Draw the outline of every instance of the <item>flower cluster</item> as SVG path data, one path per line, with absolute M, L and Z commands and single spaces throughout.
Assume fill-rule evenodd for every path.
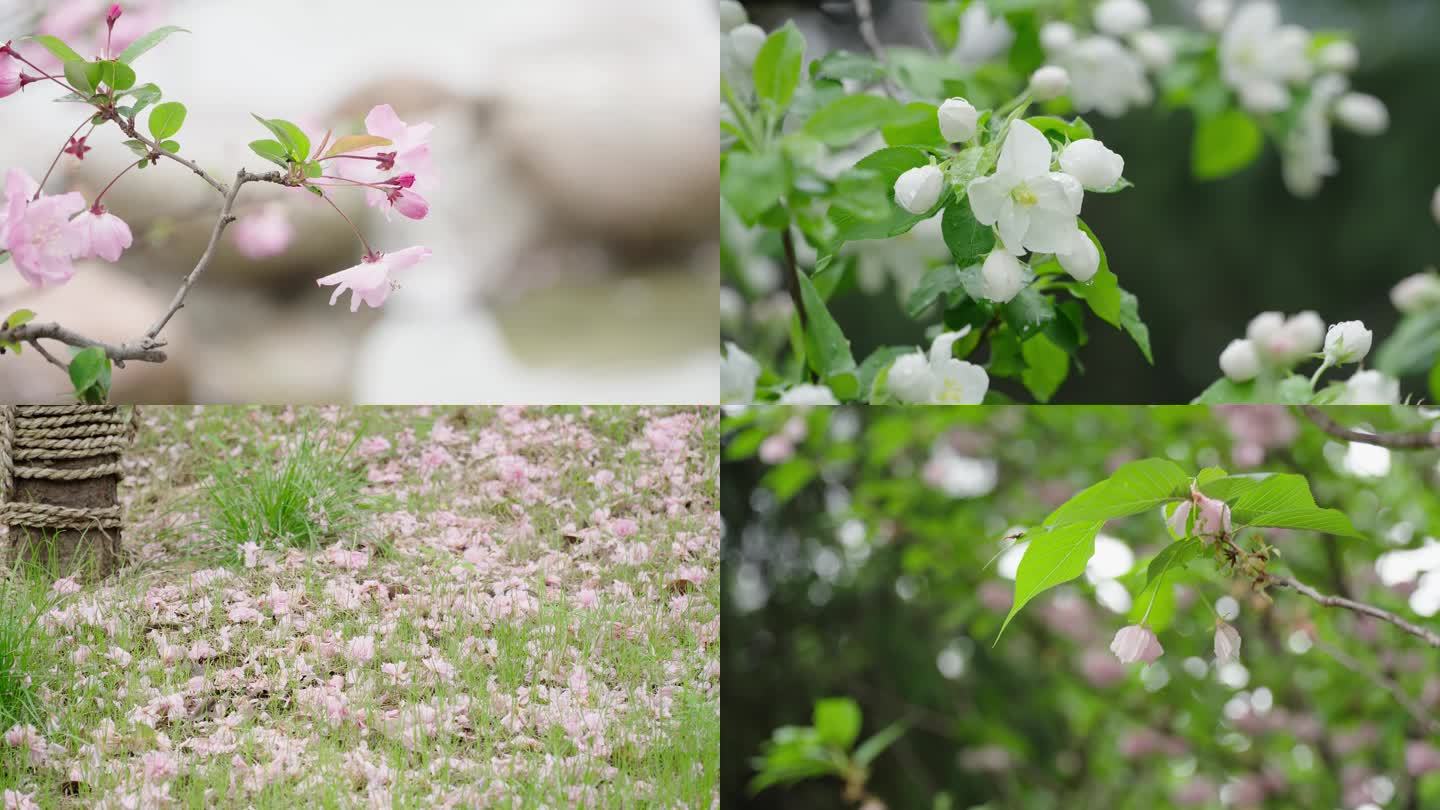
M 1104 0 L 1093 9 L 1094 33 L 1083 35 L 1067 22 L 1053 21 L 1042 26 L 1040 37 L 1048 59 L 1067 70 L 1070 80 L 1070 97 L 1076 109 L 1082 113 L 1094 110 L 1109 117 L 1119 117 L 1133 107 L 1149 105 L 1155 96 L 1146 72 L 1167 69 L 1175 60 L 1175 48 L 1167 37 L 1151 29 L 1150 11 L 1142 0 Z
M 1373 333 L 1360 321 L 1345 321 L 1327 327 L 1317 313 L 1306 311 L 1288 318 L 1279 312 L 1264 312 L 1254 317 L 1248 325 L 1245 338 L 1232 340 L 1221 353 L 1219 363 L 1226 378 L 1235 383 L 1247 383 L 1258 380 L 1272 382 L 1290 379 L 1304 382 L 1303 378 L 1290 376 L 1297 365 L 1308 359 L 1321 359 L 1321 364 L 1309 382 L 1308 394 L 1327 368 L 1361 363 L 1369 353 L 1373 342 Z M 1384 404 L 1398 402 L 1400 384 L 1392 377 L 1376 370 L 1359 370 L 1337 394 L 1336 402 L 1340 404 Z

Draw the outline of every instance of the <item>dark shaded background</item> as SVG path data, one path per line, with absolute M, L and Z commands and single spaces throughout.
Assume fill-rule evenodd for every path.
M 1296 199 L 1284 188 L 1275 146 L 1267 142 L 1263 158 L 1243 173 L 1217 182 L 1201 183 L 1191 179 L 1188 164 L 1194 118 L 1187 112 L 1150 107 L 1115 120 L 1089 114 L 1099 138 L 1122 155 L 1135 189 L 1087 203 L 1085 217 L 1103 240 L 1112 267 L 1141 303 L 1141 313 L 1150 326 L 1156 366 L 1150 369 L 1127 336 L 1091 318 L 1091 344 L 1079 355 L 1087 373 L 1073 376 L 1061 389 L 1056 402 L 1137 403 L 1188 402 L 1219 375 L 1218 354 L 1258 311 L 1315 309 L 1329 322 L 1359 319 L 1375 330 L 1377 341 L 1390 334 L 1398 318 L 1387 296 L 1394 283 L 1440 260 L 1440 228 L 1430 215 L 1430 200 L 1440 179 L 1440 153 L 1434 142 L 1440 111 L 1435 88 L 1440 75 L 1440 4 L 1432 0 L 1293 0 L 1281 3 L 1285 20 L 1316 30 L 1350 30 L 1361 52 L 1361 67 L 1351 76 L 1354 89 L 1379 96 L 1389 107 L 1392 123 L 1386 134 L 1367 138 L 1336 128 L 1334 149 L 1341 168 L 1312 200 Z M 852 293 L 832 306 L 861 358 L 882 344 L 924 344 L 922 328 L 908 321 L 891 293 L 866 299 Z M 864 49 L 836 2 L 783 3 L 750 1 L 756 21 L 767 28 L 795 15 L 807 32 L 819 30 L 839 48 Z M 915 0 L 875 0 L 880 36 L 888 43 L 918 45 L 925 5 Z M 1187 22 L 1180 3 L 1151 0 L 1157 24 Z M 1406 390 L 1422 390 L 1412 379 Z

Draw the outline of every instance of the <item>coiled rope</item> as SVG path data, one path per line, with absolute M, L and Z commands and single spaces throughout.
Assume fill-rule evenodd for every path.
M 121 528 L 121 507 L 117 504 L 101 507 L 75 507 L 11 500 L 17 479 L 73 481 L 122 475 L 118 456 L 131 442 L 138 422 L 139 409 L 135 407 L 127 417 L 112 406 L 76 405 L 0 406 L 0 525 L 69 529 Z M 70 469 L 58 469 L 45 465 L 46 461 L 88 459 L 98 459 L 92 465 Z M 101 457 L 118 457 L 113 461 L 103 461 Z

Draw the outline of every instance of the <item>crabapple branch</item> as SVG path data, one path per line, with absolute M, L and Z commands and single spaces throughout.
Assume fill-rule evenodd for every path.
M 174 161 L 186 167 L 204 180 L 222 195 L 227 195 L 229 190 L 193 162 L 176 154 L 163 149 L 155 142 L 140 134 L 134 123 L 118 113 L 113 113 L 113 119 L 119 128 L 128 136 L 139 141 L 150 149 L 152 154 L 156 154 Z
M 1351 429 L 1337 422 L 1317 407 L 1312 405 L 1303 405 L 1302 409 L 1306 416 L 1318 427 L 1331 436 L 1349 441 L 1369 444 L 1397 449 L 1417 449 L 1440 448 L 1440 432 L 1416 433 L 1372 433 Z
M 1388 622 L 1435 647 L 1440 648 L 1440 633 L 1420 626 L 1384 609 L 1343 597 L 1324 594 L 1290 576 L 1269 575 L 1266 579 L 1266 583 L 1278 587 L 1291 589 L 1326 607 L 1340 607 Z

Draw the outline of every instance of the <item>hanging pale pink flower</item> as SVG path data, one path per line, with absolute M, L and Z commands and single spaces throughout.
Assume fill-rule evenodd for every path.
M 1217 663 L 1222 664 L 1229 663 L 1238 659 L 1242 639 L 1236 628 L 1226 622 L 1217 620 L 1216 632 L 1214 640 L 1214 650 Z
M 0 51 L 0 99 L 16 93 L 22 86 L 21 75 L 21 63 L 12 57 L 8 50 Z
M 125 222 L 116 216 L 107 212 L 103 206 L 97 205 L 73 220 L 73 224 L 82 230 L 85 242 L 84 256 L 96 256 L 110 262 L 118 261 L 123 251 L 131 246 L 133 241 L 131 230 Z
M 351 311 L 357 312 L 362 302 L 373 308 L 379 308 L 384 304 L 393 288 L 393 283 L 390 278 L 391 273 L 407 269 L 431 257 L 431 250 L 423 247 L 412 247 L 389 254 L 372 254 L 365 256 L 361 264 L 317 280 L 317 285 L 337 287 L 329 303 L 333 306 L 341 294 L 348 290 L 352 292 Z
M 393 141 L 390 146 L 374 147 L 347 154 L 369 159 L 339 158 L 336 162 L 339 176 L 356 181 L 375 184 L 385 184 L 394 172 L 399 172 L 401 178 L 409 174 L 409 182 L 401 187 L 408 191 L 401 193 L 373 188 L 366 192 L 367 202 L 371 207 L 385 205 L 386 216 L 393 209 L 412 219 L 422 219 L 428 212 L 428 204 L 418 192 L 408 190 L 415 185 L 415 175 L 423 175 L 431 169 L 430 135 L 434 128 L 429 122 L 409 126 L 401 120 L 390 105 L 379 105 L 372 109 L 365 119 L 367 133 Z
M 1189 499 L 1178 504 L 1167 520 L 1167 524 L 1171 531 L 1178 537 L 1188 537 L 1188 520 L 1192 507 L 1192 503 Z
M 1145 625 L 1130 625 L 1119 630 L 1112 641 L 1110 649 L 1122 663 L 1128 664 L 1140 661 L 1148 663 L 1155 661 L 1163 654 L 1163 649 L 1154 633 Z
M 1222 534 L 1230 534 L 1232 530 L 1231 509 L 1229 505 L 1223 501 L 1205 496 L 1197 492 L 1195 496 L 1198 509 L 1196 524 L 1196 533 L 1202 536 L 1216 537 Z
M 69 281 L 76 272 L 72 260 L 85 255 L 88 240 L 82 226 L 72 222 L 71 217 L 86 208 L 83 196 L 75 192 L 32 199 L 39 189 L 39 184 L 22 169 L 13 169 L 7 174 L 5 211 L 0 217 L 0 248 L 10 250 L 16 268 L 27 283 L 38 288 L 60 285 Z
M 231 228 L 231 240 L 240 253 L 250 259 L 264 259 L 282 254 L 292 244 L 296 230 L 286 215 L 282 204 L 268 204 L 259 212 L 240 217 Z

